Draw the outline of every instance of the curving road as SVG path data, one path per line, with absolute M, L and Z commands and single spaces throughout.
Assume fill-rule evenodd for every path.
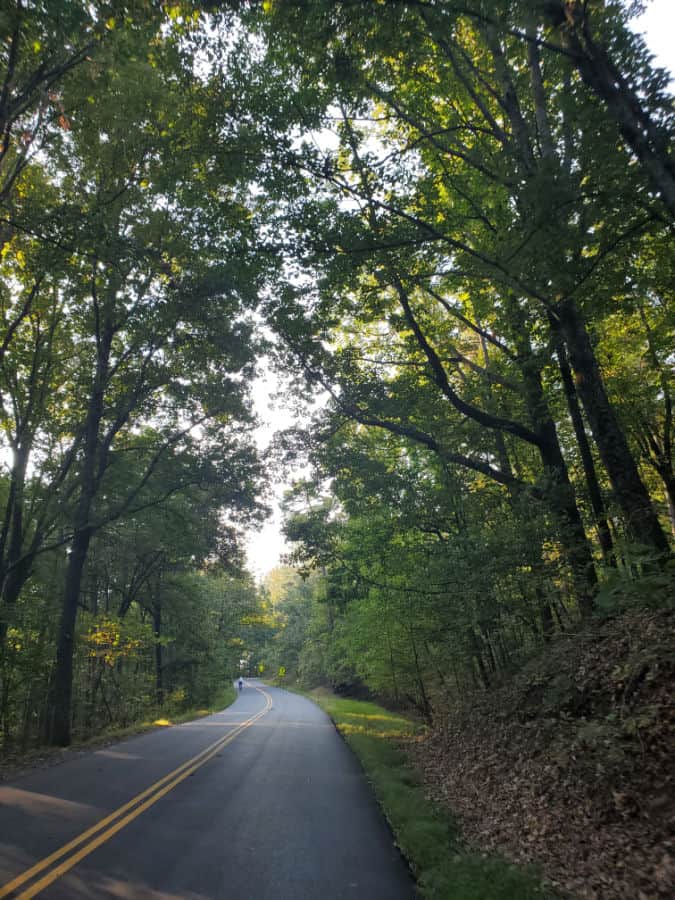
M 233 705 L 213 716 L 143 735 L 0 785 L 0 898 L 44 897 L 48 900 L 79 900 L 83 898 L 130 898 L 142 900 L 337 900 L 412 900 L 414 885 L 354 757 L 336 732 L 327 716 L 309 700 L 250 680 Z

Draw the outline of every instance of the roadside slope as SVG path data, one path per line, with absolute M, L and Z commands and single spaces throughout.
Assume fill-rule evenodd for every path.
M 423 772 L 429 793 L 459 816 L 463 831 L 476 848 L 503 854 L 517 862 L 537 862 L 551 880 L 578 897 L 608 900 L 651 900 L 675 895 L 672 830 L 675 795 L 672 774 L 672 748 L 675 744 L 673 611 L 633 611 L 593 625 L 583 632 L 560 636 L 540 655 L 499 688 L 466 698 L 426 739 L 411 745 L 414 762 Z

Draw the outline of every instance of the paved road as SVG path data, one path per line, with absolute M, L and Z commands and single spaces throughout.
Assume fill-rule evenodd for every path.
M 250 680 L 234 704 L 216 715 L 135 738 L 0 785 L 0 898 L 75 900 L 82 898 L 130 898 L 142 900 L 340 900 L 412 900 L 414 887 L 358 765 L 323 712 L 304 698 Z

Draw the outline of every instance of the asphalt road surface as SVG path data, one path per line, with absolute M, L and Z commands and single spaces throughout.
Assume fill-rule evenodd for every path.
M 89 898 L 138 898 L 142 900 L 343 900 L 412 900 L 415 888 L 355 758 L 336 732 L 327 716 L 309 700 L 250 680 L 232 707 L 212 716 L 140 736 L 0 784 L 0 899 L 42 897 L 54 900 Z

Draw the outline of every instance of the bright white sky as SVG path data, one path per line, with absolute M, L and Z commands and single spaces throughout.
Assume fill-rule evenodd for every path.
M 272 486 L 273 498 L 270 498 L 273 509 L 273 515 L 262 527 L 250 533 L 247 542 L 247 558 L 248 566 L 255 576 L 260 578 L 280 563 L 280 557 L 287 549 L 281 533 L 281 513 L 279 505 L 288 484 L 283 481 Z M 294 420 L 293 415 L 276 396 L 280 386 L 275 374 L 268 370 L 254 384 L 252 393 L 255 411 L 261 423 L 256 432 L 256 439 L 260 451 L 264 454 L 276 432 L 292 425 Z
M 651 51 L 655 55 L 657 65 L 669 70 L 672 76 L 675 77 L 675 0 L 652 0 L 644 14 L 633 22 L 634 31 L 644 33 L 648 45 Z
M 675 77 L 675 0 L 652 0 L 645 13 L 633 22 L 634 31 L 645 33 L 648 45 L 655 56 L 657 65 L 667 68 Z M 288 485 L 283 482 L 273 486 L 274 491 L 273 516 L 263 527 L 250 534 L 247 543 L 248 566 L 259 579 L 280 563 L 281 554 L 287 551 L 281 532 L 281 515 L 279 503 Z M 266 375 L 258 379 L 253 389 L 254 406 L 261 423 L 257 431 L 257 441 L 263 454 L 275 431 L 289 427 L 293 422 L 293 414 L 274 396 L 280 387 L 275 376 L 268 371 Z

